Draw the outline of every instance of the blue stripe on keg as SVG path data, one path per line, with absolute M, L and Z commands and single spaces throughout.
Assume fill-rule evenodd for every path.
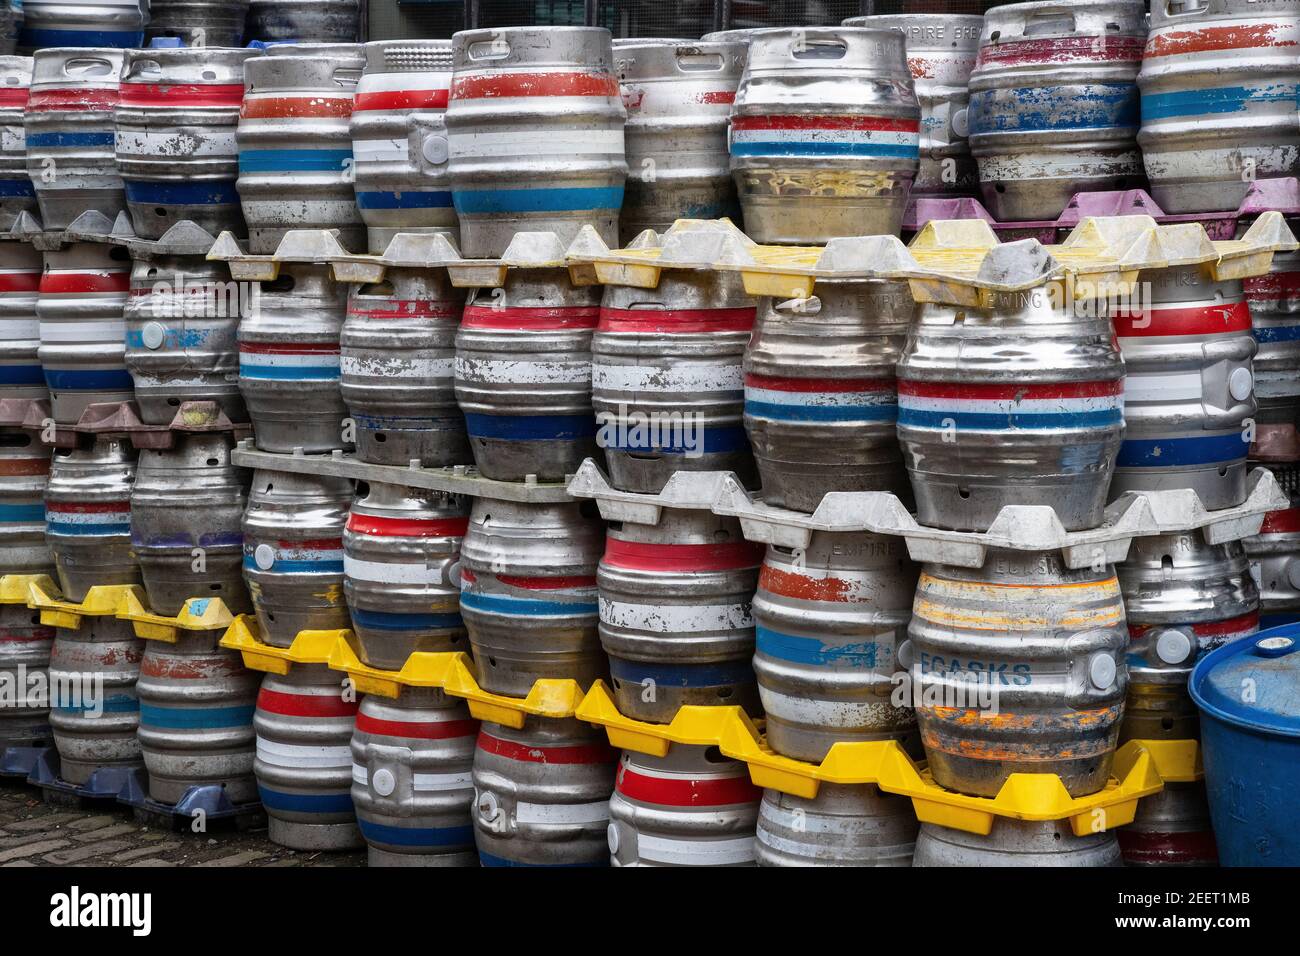
M 300 794 L 277 791 L 259 785 L 259 795 L 264 806 L 269 809 L 300 812 L 329 814 L 354 812 L 350 791 L 334 794 Z
M 221 532 L 196 534 L 189 532 L 176 532 L 172 533 L 143 536 L 133 533 L 131 539 L 133 545 L 149 547 L 177 547 L 188 548 L 196 546 L 208 548 L 232 547 L 239 548 L 243 543 L 243 536 L 241 532 Z
M 969 113 L 969 131 L 971 135 L 1013 131 L 1038 132 L 1135 127 L 1140 126 L 1139 91 L 1133 83 L 1020 88 L 972 95 Z M 1015 97 L 1016 109 L 1008 110 L 1005 106 L 1007 95 Z
M 598 440 L 600 447 L 618 451 L 651 451 L 669 454 L 680 454 L 699 453 L 701 448 L 688 448 L 684 442 L 671 445 L 656 446 L 651 443 L 649 434 L 643 442 L 632 442 L 627 440 L 630 436 L 625 429 L 618 428 L 616 420 L 601 426 L 599 438 L 613 440 Z M 716 428 L 689 429 L 698 436 L 702 430 L 702 453 L 728 453 L 749 449 L 748 439 L 743 426 L 728 426 Z
M 464 190 L 452 191 L 455 210 L 461 214 L 486 214 L 604 210 L 619 211 L 623 202 L 624 189 L 622 185 L 614 187 L 583 187 L 547 189 Z
M 928 410 L 903 407 L 898 411 L 899 426 L 934 428 L 946 428 L 951 423 L 960 428 L 996 430 L 1044 430 L 1100 427 L 1123 424 L 1122 409 L 1113 409 L 1087 412 L 1030 414 L 1018 413 L 968 413 L 946 410 Z
M 1262 328 L 1254 328 L 1252 333 L 1256 341 L 1261 344 L 1281 342 L 1288 342 L 1300 340 L 1300 324 L 1276 327 Z
M 495 856 L 479 850 L 480 863 L 484 867 L 510 867 L 533 868 L 580 868 L 605 867 L 609 865 L 608 860 L 594 861 L 590 863 L 554 864 L 534 864 L 518 862 Z
M 350 609 L 352 620 L 357 624 L 379 630 L 404 630 L 420 628 L 435 628 L 442 629 L 463 627 L 463 623 L 460 613 L 405 613 L 365 610 L 354 607 Z
M 570 441 L 594 436 L 596 431 L 595 418 L 591 415 L 569 415 L 531 416 L 466 414 L 464 418 L 468 435 L 479 438 L 505 440 L 542 441 Z
M 123 695 L 105 698 L 101 701 L 83 701 L 77 704 L 69 703 L 64 703 L 65 698 L 57 697 L 51 701 L 54 709 L 67 712 L 92 712 L 101 711 L 105 713 L 130 713 L 139 712 L 140 704 L 137 698 Z
M 370 822 L 359 817 L 357 823 L 362 834 L 368 842 L 397 846 L 424 847 L 459 847 L 472 848 L 474 844 L 473 827 L 468 826 L 437 828 L 404 828 Z
M 80 523 L 68 523 L 47 519 L 46 530 L 48 534 L 59 534 L 77 536 L 97 536 L 130 535 L 130 522 L 102 524 Z
M 774 420 L 800 422 L 891 422 L 897 420 L 898 410 L 896 405 L 859 406 L 847 405 L 801 405 L 746 401 L 745 412 L 750 415 Z
M 42 366 L 37 364 L 34 365 L 0 365 L 0 385 L 42 385 L 45 381 Z
M 28 148 L 37 147 L 51 148 L 78 147 L 113 146 L 114 142 L 114 136 L 113 132 L 69 133 L 55 132 L 53 133 L 37 133 L 29 134 L 26 138 Z
M 873 640 L 837 645 L 827 645 L 818 639 L 786 634 L 760 626 L 756 626 L 756 645 L 758 651 L 769 657 L 790 662 L 819 666 L 841 666 L 864 668 L 874 668 L 878 666 L 880 644 Z
M 241 150 L 239 154 L 239 169 L 241 173 L 293 171 L 339 171 L 349 168 L 353 152 L 349 149 L 318 150 L 312 149 L 270 149 L 266 150 Z
M 142 703 L 140 709 L 141 724 L 156 727 L 176 729 L 224 728 L 251 726 L 255 709 L 254 705 L 210 708 L 174 708 Z
M 165 330 L 162 349 L 194 348 L 203 346 L 216 331 L 212 329 L 177 329 L 169 328 Z M 142 330 L 134 330 L 128 329 L 125 336 L 125 345 L 130 348 L 141 349 L 147 348 L 144 343 Z M 177 289 L 178 294 L 184 289 Z
M 597 603 L 574 602 L 570 603 L 516 597 L 512 595 L 496 594 L 491 595 L 462 590 L 460 598 L 461 609 L 474 611 L 500 613 L 506 615 L 529 616 L 550 616 L 595 615 L 599 613 Z
M 919 146 L 854 142 L 783 141 L 753 141 L 749 142 L 732 142 L 730 153 L 734 156 L 847 156 L 861 158 L 891 158 L 916 159 L 920 156 Z
M 270 569 L 263 569 L 258 567 L 253 556 L 246 555 L 243 560 L 242 565 L 245 570 L 265 574 L 319 573 L 334 574 L 342 574 L 344 569 L 343 561 L 323 560 L 289 560 L 277 558 Z
M 378 210 L 446 208 L 453 208 L 452 195 L 450 191 L 419 191 L 412 190 L 399 193 L 384 191 L 355 192 L 356 201 L 359 208 Z
M 128 31 L 33 29 L 24 28 L 21 32 L 18 46 L 30 49 L 39 49 L 53 47 L 105 47 L 121 49 L 139 48 L 143 46 L 144 33 L 140 31 Z
M 652 680 L 656 685 L 684 687 L 712 687 L 722 685 L 755 683 L 756 679 L 750 658 L 734 661 L 699 664 L 671 664 L 629 660 L 610 655 L 609 660 L 611 677 L 639 685 Z
M 133 390 L 133 381 L 129 373 L 124 369 L 80 370 L 52 369 L 47 366 L 44 370 L 44 376 L 47 386 L 52 389 L 76 390 Z
M 382 416 L 372 416 L 353 414 L 352 418 L 359 427 L 366 430 L 431 431 L 439 431 L 462 432 L 466 431 L 463 415 L 437 418 Z
M 1246 458 L 1250 443 L 1243 441 L 1240 432 L 1222 436 L 1141 440 L 1124 440 L 1117 458 L 1117 467 L 1132 468 L 1154 468 L 1217 464 Z
M 0 197 L 12 197 L 35 198 L 35 191 L 30 179 L 0 179 Z
M 0 522 L 45 522 L 45 510 L 43 504 L 32 504 L 30 505 L 0 505 Z
M 341 377 L 340 366 L 272 366 L 251 364 L 241 359 L 239 369 L 240 377 L 250 379 L 290 381 L 322 381 L 337 380 Z
M 1225 87 L 1144 95 L 1141 99 L 1141 115 L 1143 121 L 1204 115 L 1243 112 L 1251 105 L 1273 103 L 1294 103 L 1297 95 L 1296 84 L 1272 84 L 1258 87 Z
M 128 202 L 164 205 L 229 205 L 238 203 L 239 199 L 234 180 L 183 183 L 124 180 L 125 195 Z

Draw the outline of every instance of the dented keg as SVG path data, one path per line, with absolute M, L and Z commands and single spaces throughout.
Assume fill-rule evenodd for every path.
M 1300 621 L 1300 470 L 1294 465 L 1273 465 L 1272 469 L 1280 485 L 1290 498 L 1290 507 L 1266 514 L 1258 535 L 1244 539 L 1243 543 L 1250 563 L 1251 574 L 1259 589 L 1260 601 L 1260 628 L 1265 629 Z
M 467 531 L 461 545 L 460 580 L 461 614 L 469 636 L 480 686 L 492 693 L 525 698 L 536 681 L 543 678 L 575 680 L 584 689 L 608 673 L 598 634 L 597 566 L 606 537 L 592 503 L 523 503 L 475 497 Z
M 131 268 L 124 248 L 100 243 L 78 242 L 44 253 L 44 264 L 36 304 L 40 342 L 37 352 L 50 393 L 53 419 L 60 424 L 75 424 L 90 403 L 130 401 L 133 396 L 133 383 L 125 365 L 125 305 L 128 298 Z
M 65 229 L 84 212 L 97 209 L 111 220 L 126 208 L 122 180 L 117 168 L 114 150 L 114 111 L 118 101 L 124 53 L 121 49 L 96 48 L 39 49 L 34 56 L 32 84 L 24 118 L 28 173 L 37 197 L 43 227 L 51 232 Z
M 29 89 L 32 80 L 33 62 L 31 56 L 0 56 L 0 230 L 8 230 L 21 212 L 35 213 L 37 208 L 35 191 L 27 168 L 24 117 L 28 107 Z
M 183 401 L 215 401 L 232 422 L 247 422 L 248 413 L 238 388 L 239 352 L 236 332 L 241 319 L 251 319 L 259 306 L 260 286 L 256 283 L 232 281 L 226 265 L 197 255 L 174 255 L 133 262 L 129 294 L 123 311 L 126 325 L 124 362 L 132 380 L 140 417 L 146 424 L 170 424 Z
M 115 150 L 117 166 L 124 183 L 126 203 L 137 237 L 156 240 L 177 222 L 190 220 L 215 236 L 226 230 L 245 234 L 236 186 L 240 166 L 236 132 L 244 92 L 244 62 L 257 51 L 245 49 L 221 49 L 210 43 L 192 48 L 156 48 L 126 52 L 119 99 L 115 113 Z
M 1297 46 L 1300 42 L 1300 5 L 1294 0 L 1199 0 L 1195 3 L 1154 3 L 1140 75 L 1142 125 L 1139 137 L 1153 198 L 1167 214 L 1236 210 L 1256 180 L 1295 175 L 1300 161 L 1300 130 L 1296 123 Z
M 1114 326 L 1126 368 L 1124 416 L 1127 427 L 1110 491 L 1112 499 L 1127 491 L 1158 491 L 1192 488 L 1208 510 L 1238 506 L 1246 500 L 1246 465 L 1257 408 L 1251 362 L 1258 348 L 1252 334 L 1251 314 L 1239 279 L 1217 282 L 1200 266 L 1186 266 L 1139 273 L 1139 288 L 1149 291 L 1149 301 L 1116 312 Z
M 969 134 L 971 151 L 977 161 L 984 204 L 997 221 L 1056 220 L 1078 192 L 1126 189 L 1142 182 L 1142 161 L 1136 140 L 1140 123 L 1137 77 L 1146 35 L 1143 0 L 1046 0 L 993 7 L 985 16 L 979 54 L 970 82 Z
M 755 829 L 762 792 L 751 783 L 746 764 L 724 757 L 716 747 L 673 745 L 663 758 L 625 750 L 620 759 L 614 791 L 609 808 L 608 840 L 612 866 L 751 866 L 756 864 Z
M 396 700 L 370 694 L 361 701 L 351 742 L 352 764 L 352 797 L 360 830 L 368 845 L 368 866 L 478 866 L 471 817 L 474 794 L 471 773 L 479 724 L 471 718 L 464 702 L 447 696 L 437 688 L 404 687 Z
M 124 49 L 140 47 L 143 43 L 144 29 L 150 18 L 150 0 L 26 0 L 22 0 L 22 27 L 18 42 L 19 47 L 25 51 L 43 52 L 43 48 L 66 48 L 61 52 L 70 52 L 76 48 L 107 48 Z
M 56 629 L 40 623 L 40 613 L 23 605 L 2 605 L 0 609 L 0 687 L 5 688 L 6 704 L 0 711 L 0 754 L 9 747 L 23 747 L 47 744 L 51 739 L 48 669 Z
M 752 660 L 754 649 L 754 619 L 750 611 L 763 549 L 745 540 L 738 521 L 705 511 L 661 508 L 658 523 L 610 522 L 604 552 L 597 570 L 601 643 L 609 659 L 614 699 L 620 714 L 637 720 L 668 724 L 685 705 L 739 705 L 754 716 L 760 712 Z
M 626 246 L 645 228 L 662 232 L 679 219 L 730 219 L 738 224 L 740 211 L 730 171 L 727 140 L 729 115 L 745 65 L 745 44 L 645 39 L 616 42 L 614 57 L 627 116 L 625 133 L 628 174 L 620 219 L 620 242 Z
M 0 429 L 0 574 L 52 573 L 54 563 L 46 538 L 45 493 L 51 466 L 51 449 L 40 442 L 35 433 L 16 429 Z
M 247 472 L 231 464 L 231 453 L 236 442 L 230 432 L 176 432 L 172 449 L 141 450 L 131 495 L 131 542 L 152 612 L 174 617 L 188 599 L 221 599 L 232 614 L 251 613 L 252 607 L 242 576 L 243 541 L 241 521 L 246 505 Z
M 492 867 L 566 867 L 607 865 L 609 858 L 606 832 L 610 817 L 610 797 L 614 784 L 617 756 L 609 747 L 603 731 L 571 718 L 557 719 L 528 716 L 521 730 L 486 722 L 479 733 L 473 763 L 474 804 L 471 813 L 481 865 Z
M 382 283 L 356 286 L 350 296 L 340 339 L 340 393 L 354 423 L 358 459 L 369 463 L 403 465 L 415 459 L 428 468 L 470 463 L 471 458 L 463 416 L 455 401 L 454 382 L 455 340 L 464 305 L 464 293 L 452 287 L 444 270 L 389 268 Z
M 353 157 L 349 127 L 355 88 L 365 62 L 360 46 L 352 43 L 309 43 L 275 45 L 244 62 L 245 92 L 237 128 L 238 170 L 237 188 L 248 229 L 250 252 L 271 254 L 289 229 L 339 229 L 338 239 L 346 250 L 358 252 L 366 248 L 365 232 L 353 190 Z
M 754 466 L 743 423 L 744 401 L 743 355 L 755 321 L 755 301 L 745 294 L 739 273 L 666 270 L 655 290 L 612 285 L 605 287 L 598 327 L 592 342 L 592 391 L 600 446 L 605 449 L 611 482 L 618 490 L 656 494 L 677 471 L 735 471 L 748 485 L 753 483 Z
M 1253 335 L 1258 347 L 1252 366 L 1255 382 L 1255 395 L 1259 409 L 1254 455 L 1263 459 L 1300 460 L 1300 436 L 1296 433 L 1300 420 L 1300 252 L 1273 253 L 1271 270 L 1267 275 L 1243 279 L 1243 289 L 1250 311 Z M 1287 224 L 1293 228 L 1300 228 L 1300 220 L 1293 218 Z
M 1120 586 L 1113 568 L 1068 570 L 1057 552 L 1016 552 L 991 549 L 981 570 L 929 564 L 921 571 L 904 660 L 909 661 L 917 716 L 931 775 L 938 785 L 967 795 L 994 797 L 1013 773 L 1056 773 L 1072 797 L 1096 793 L 1107 784 L 1117 743 L 1128 681 L 1123 654 L 1128 641 Z
M 441 232 L 457 238 L 459 228 L 447 177 L 448 145 L 444 117 L 448 102 L 452 70 L 451 40 L 435 39 L 398 39 L 377 41 L 365 44 L 366 65 L 357 86 L 350 127 L 354 162 L 356 202 L 367 227 L 370 253 L 382 254 L 393 237 L 400 233 Z
M 1019 505 L 1052 506 L 1066 530 L 1088 530 L 1101 524 L 1115 460 L 1124 431 L 1124 366 L 1105 310 L 1089 310 L 1064 301 L 1061 287 L 1044 286 L 1021 292 L 992 294 L 988 310 L 933 304 L 924 306 L 910 333 L 898 370 L 899 409 L 898 432 L 922 524 L 957 530 L 986 531 L 1004 506 Z M 1004 254 L 1010 262 L 1035 251 L 1026 242 L 995 248 L 988 259 Z
M 265 674 L 257 697 L 253 723 L 256 735 L 256 758 L 253 766 L 258 792 L 268 816 L 268 839 L 293 850 L 341 850 L 363 846 L 351 797 L 353 764 L 350 744 L 358 709 L 354 691 L 346 690 L 343 676 L 321 664 L 293 664 L 285 675 Z
M 175 642 L 146 641 L 137 688 L 139 700 L 139 741 L 148 776 L 150 799 L 173 806 L 193 787 L 221 787 L 230 803 L 237 805 L 256 802 L 257 792 L 253 771 L 255 755 L 254 710 L 262 675 L 246 669 L 239 654 L 216 646 L 222 631 L 201 632 L 181 631 Z
M 1127 559 L 1116 567 L 1124 597 L 1130 641 L 1127 656 L 1129 683 L 1121 739 L 1197 739 L 1199 716 L 1186 688 L 1194 665 L 1201 657 L 1225 643 L 1256 633 L 1259 621 L 1259 592 L 1250 573 L 1245 551 L 1240 541 L 1211 546 L 1199 530 L 1184 533 L 1134 538 Z
M 140 572 L 131 550 L 131 493 L 136 471 L 136 453 L 127 438 L 101 434 L 79 447 L 54 453 L 45 493 L 46 537 L 55 559 L 60 587 L 66 600 L 80 603 L 93 586 L 140 584 Z
M 514 235 L 524 231 L 552 232 L 567 246 L 585 224 L 593 226 L 609 247 L 618 244 L 618 220 L 628 173 L 624 150 L 625 111 L 613 65 L 610 32 L 602 28 L 556 26 L 464 30 L 453 36 L 454 71 L 446 121 L 450 159 L 448 169 L 454 204 L 461 226 L 461 252 L 471 259 L 501 257 Z
M 979 50 L 984 17 L 946 13 L 905 13 L 895 15 L 855 17 L 844 21 L 842 26 L 897 30 L 905 36 L 908 63 L 921 111 L 920 138 L 920 166 L 912 191 L 913 195 L 970 194 L 978 184 L 978 172 L 968 144 L 969 82 Z
M 267 42 L 333 43 L 356 43 L 362 39 L 360 0 L 251 0 L 248 9 L 245 36 L 247 40 L 259 40 Z
M 243 43 L 245 19 L 249 9 L 249 0 L 150 0 L 150 15 L 145 34 L 147 42 L 159 38 L 179 38 L 186 47 L 238 47 Z
M 57 628 L 49 663 L 50 699 L 50 723 L 60 760 L 60 778 L 73 785 L 86 784 L 97 769 L 118 769 L 142 766 L 142 752 L 137 733 L 141 708 L 136 689 L 145 642 L 135 636 L 132 623 L 105 616 L 83 617 L 79 629 Z
M 732 110 L 730 144 L 731 164 L 749 237 L 760 243 L 820 244 L 836 236 L 898 234 L 905 206 L 919 167 L 921 114 L 907 61 L 905 37 L 896 31 L 845 27 L 766 30 L 751 38 L 747 65 Z
M 762 481 L 765 503 L 812 514 L 828 492 L 889 491 L 909 496 L 897 435 L 898 399 L 895 370 L 917 309 L 906 283 L 818 281 L 813 299 L 762 300 L 744 359 L 745 426 Z
M 342 537 L 352 495 L 351 483 L 346 479 L 257 470 L 254 475 L 242 524 L 244 577 L 253 602 L 262 641 L 276 647 L 289 647 L 301 630 L 332 630 L 350 626 L 343 592 L 344 560 Z
M 347 286 L 333 281 L 328 265 L 283 262 L 277 279 L 261 283 L 257 308 L 238 324 L 239 388 L 254 427 L 254 441 L 259 450 L 286 453 L 298 448 L 308 453 L 341 449 L 352 443 L 343 426 L 347 411 L 341 395 L 340 339 L 347 306 Z
M 850 867 L 902 867 L 911 865 L 918 826 L 910 799 L 881 791 L 874 785 L 836 785 L 822 782 L 815 797 L 807 799 L 769 789 L 764 791 L 757 822 L 756 851 L 758 866 L 789 867 L 837 866 Z
M 475 463 L 484 478 L 519 482 L 531 474 L 544 481 L 558 481 L 575 472 L 584 459 L 598 454 L 592 405 L 592 337 L 599 315 L 599 289 L 573 286 L 565 269 L 511 269 L 501 289 L 476 289 L 466 307 L 456 339 L 455 393 L 465 420 Z
M 344 590 L 360 660 L 373 667 L 399 671 L 413 652 L 467 651 L 466 631 L 459 610 L 459 590 L 455 570 L 461 543 L 467 529 L 468 503 L 456 495 L 372 482 L 367 495 L 353 501 L 343 536 Z
M 1218 853 L 1211 822 L 1205 784 L 1201 782 L 1189 783 L 1166 782 L 1163 789 L 1140 800 L 1132 823 L 1119 829 L 1117 835 L 1126 866 L 1155 867 L 1218 866 Z
M 766 720 L 766 741 L 777 754 L 820 763 L 835 743 L 899 738 L 912 746 L 916 737 L 916 721 L 910 699 L 900 704 L 893 695 L 905 668 L 898 660 L 898 648 L 906 638 L 918 574 L 901 539 L 860 533 L 814 532 L 805 549 L 768 546 L 752 604 L 757 631 L 757 651 L 753 661 Z
M 919 867 L 1118 867 L 1123 865 L 1120 849 L 1114 830 L 1075 836 L 1068 819 L 1053 821 L 1028 821 L 995 816 L 992 831 L 986 836 L 927 823 L 922 823 L 916 842 L 913 865 Z

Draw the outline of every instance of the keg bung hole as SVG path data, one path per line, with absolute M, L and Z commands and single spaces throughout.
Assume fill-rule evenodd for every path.
M 1162 730 L 1167 731 L 1172 731 L 1174 724 L 1173 718 L 1168 717 L 1164 717 L 1161 721 Z
M 167 400 L 167 404 L 172 407 L 178 407 L 180 403 L 180 398 L 170 398 Z
M 1228 469 L 1225 465 L 1219 469 L 1219 477 L 1226 477 L 1228 474 Z
M 382 443 L 386 441 L 386 435 L 381 432 L 377 432 L 372 434 L 376 442 Z
M 1059 841 L 1062 839 L 1061 834 L 1057 832 L 1053 834 L 1053 836 L 1054 840 Z
M 155 216 L 162 218 L 167 216 L 167 210 L 163 207 L 155 207 L 153 211 L 154 211 Z
M 40 612 L 36 612 L 31 615 L 31 625 L 39 625 L 41 622 L 40 616 Z
M 494 668 L 498 666 L 497 661 L 494 657 L 489 656 L 488 661 L 490 666 Z
M 1001 194 L 1005 194 L 1006 190 L 1006 185 L 1000 182 L 995 185 L 995 189 L 997 193 Z
M 958 490 L 959 497 L 963 500 L 969 500 L 971 496 L 971 493 L 969 489 L 964 487 L 959 487 Z
M 209 458 L 205 461 L 208 467 L 214 467 L 220 464 L 219 459 L 215 458 Z
M 718 698 L 724 700 L 730 699 L 733 695 L 733 689 L 729 687 L 718 688 L 717 694 Z
M 210 591 L 218 592 L 222 590 L 222 585 L 219 583 L 213 583 L 209 585 Z

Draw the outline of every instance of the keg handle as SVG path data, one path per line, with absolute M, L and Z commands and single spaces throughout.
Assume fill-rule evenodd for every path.
M 483 39 L 476 39 L 471 36 L 466 38 L 464 48 L 467 58 L 472 61 L 495 60 L 503 59 L 509 56 L 512 51 L 503 33 L 498 30 L 484 30 L 479 32 Z
M 1211 0 L 1165 0 L 1165 15 L 1169 17 L 1176 17 L 1207 12 L 1212 5 Z
M 810 40 L 805 37 L 802 31 L 796 31 L 789 45 L 790 54 L 794 59 L 809 60 L 835 60 L 842 59 L 847 55 L 848 47 L 846 41 L 838 37 L 817 38 Z
M 67 61 L 63 68 L 66 75 L 76 78 L 89 78 L 110 75 L 113 71 L 113 65 L 107 60 L 88 57 L 78 57 Z
M 354 90 L 358 84 L 362 74 L 362 70 L 354 67 L 339 67 L 334 70 L 332 77 L 335 84 L 349 90 Z
M 122 78 L 124 80 L 134 76 L 148 74 L 161 74 L 162 70 L 161 64 L 157 61 L 153 60 L 145 60 L 144 59 L 134 61 L 128 66 Z
M 688 47 L 679 47 L 675 52 L 675 59 L 679 71 L 684 73 L 703 72 L 715 72 L 723 70 L 726 65 L 726 59 L 719 53 L 700 53 L 696 49 Z

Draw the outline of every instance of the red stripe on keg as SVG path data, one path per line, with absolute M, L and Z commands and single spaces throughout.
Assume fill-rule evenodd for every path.
M 50 511 L 72 514 L 97 514 L 129 512 L 130 508 L 129 500 L 117 502 L 66 502 L 46 501 L 46 509 Z
M 0 293 L 37 291 L 40 285 L 41 277 L 41 272 L 18 272 L 0 274 Z
M 54 627 L 33 627 L 22 631 L 0 630 L 0 643 L 42 643 L 52 641 L 55 635 Z
M 575 588 L 590 588 L 596 586 L 596 578 L 592 576 L 570 576 L 540 577 L 499 574 L 495 576 L 499 582 L 515 587 L 531 590 L 557 590 Z M 471 575 L 470 581 L 477 580 Z
M 352 112 L 352 97 L 330 96 L 318 93 L 309 96 L 289 97 L 251 98 L 243 100 L 240 117 L 246 119 L 333 117 L 349 117 Z
M 128 272 L 107 272 L 105 273 L 45 273 L 40 280 L 39 289 L 40 294 L 80 294 L 114 292 L 129 292 L 130 277 Z
M 1243 285 L 1246 292 L 1252 299 L 1275 299 L 1300 297 L 1300 272 L 1286 272 L 1284 273 L 1275 273 L 1243 280 Z
M 433 109 L 446 110 L 449 98 L 449 88 L 426 90 L 399 90 L 356 93 L 352 112 L 397 110 L 398 109 Z
M 276 540 L 277 549 L 294 550 L 341 550 L 343 546 L 341 536 L 337 538 L 289 540 Z
M 115 87 L 111 89 L 68 89 L 31 91 L 27 104 L 29 110 L 38 112 L 51 111 L 109 111 L 115 107 L 120 98 L 119 89 Z
M 854 599 L 856 588 L 852 582 L 833 576 L 818 578 L 786 571 L 765 564 L 760 570 L 758 586 L 760 590 L 776 595 L 794 599 L 818 602 L 847 603 Z
M 756 318 L 756 308 L 643 310 L 602 307 L 600 311 L 599 329 L 606 332 L 671 333 L 696 333 L 750 331 Z
M 976 60 L 976 67 L 989 64 L 1055 63 L 1137 61 L 1142 57 L 1146 37 L 1111 37 L 1071 36 L 1055 38 L 1020 40 L 981 47 Z
M 919 120 L 867 116 L 805 115 L 740 116 L 731 120 L 733 131 L 750 130 L 849 130 L 853 131 L 917 133 L 919 129 Z
M 47 456 L 39 458 L 29 458 L 7 459 L 0 460 L 0 476 L 31 476 L 48 474 L 50 469 L 50 460 Z
M 695 96 L 695 102 L 706 105 L 729 105 L 734 103 L 736 92 L 731 90 L 723 91 L 712 91 L 700 93 Z
M 1002 400 L 1059 399 L 1119 396 L 1123 391 L 1123 380 L 1074 383 L 988 385 L 957 384 L 899 379 L 897 385 L 900 394 L 921 397 L 984 400 Z
M 762 562 L 763 546 L 744 541 L 721 544 L 667 544 L 630 542 L 609 537 L 607 541 L 603 562 L 609 566 L 638 570 L 674 572 L 697 572 L 740 569 L 758 566 Z
M 8 88 L 0 88 L 0 106 L 27 106 L 29 97 L 29 91 L 28 87 L 24 87 L 16 88 L 10 87 Z
M 1208 830 L 1172 833 L 1146 833 L 1133 830 L 1130 825 L 1116 830 L 1124 861 L 1132 865 L 1141 864 L 1166 865 L 1189 865 L 1193 864 L 1216 865 L 1218 861 L 1218 852 L 1213 832 Z
M 521 97 L 574 97 L 581 96 L 622 98 L 617 78 L 607 73 L 554 72 L 540 73 L 514 72 L 460 77 L 454 79 L 451 88 L 451 99 L 471 99 Z
M 469 518 L 429 519 L 393 518 L 357 513 L 349 513 L 346 525 L 347 530 L 362 534 L 399 537 L 462 537 L 466 534 Z
M 1300 531 L 1300 508 L 1291 508 L 1267 513 L 1260 530 L 1260 534 L 1293 533 Z
M 761 797 L 761 792 L 746 775 L 722 778 L 680 778 L 649 776 L 635 771 L 624 765 L 619 770 L 615 790 L 625 797 L 645 803 L 679 807 L 719 807 L 757 802 Z
M 1139 312 L 1120 311 L 1113 316 L 1117 337 L 1124 338 L 1199 335 L 1238 332 L 1248 333 L 1252 328 L 1249 307 L 1245 301 L 1231 304 L 1185 308 L 1152 308 Z
M 460 719 L 445 721 L 410 722 L 380 719 L 369 716 L 363 712 L 358 712 L 355 729 L 360 732 L 392 737 L 434 740 L 453 739 L 471 736 L 479 731 L 479 721 L 470 719 Z
M 326 695 L 304 695 L 261 689 L 257 699 L 257 708 L 266 712 L 289 716 L 314 717 L 349 717 L 356 714 L 359 706 L 356 701 L 345 701 L 337 692 Z
M 1279 38 L 1277 34 L 1288 29 L 1290 25 L 1285 22 L 1264 23 L 1253 22 L 1233 25 L 1206 27 L 1200 29 L 1151 34 L 1146 44 L 1144 55 L 1147 59 L 1196 53 L 1242 49 L 1259 49 L 1273 47 L 1288 47 L 1297 45 L 1295 40 Z
M 597 306 L 580 306 L 545 308 L 496 308 L 472 305 L 465 307 L 462 322 L 462 328 L 498 330 L 518 329 L 544 331 L 571 329 L 595 329 L 602 312 Z
M 596 764 L 613 763 L 615 759 L 614 751 L 606 744 L 574 745 L 541 747 L 516 743 L 492 736 L 485 730 L 480 730 L 477 742 L 478 749 L 491 754 L 522 762 L 556 764 Z
M 812 379 L 780 377 L 756 374 L 746 374 L 744 378 L 746 386 L 777 391 L 804 393 L 857 393 L 888 392 L 896 389 L 896 380 L 892 378 L 888 379 Z
M 461 314 L 461 307 L 459 303 L 434 300 L 414 299 L 416 300 L 390 300 L 381 308 L 360 308 L 349 306 L 347 315 L 362 318 L 387 319 L 416 318 L 457 319 Z
M 1220 636 L 1240 633 L 1251 630 L 1258 629 L 1259 619 L 1259 612 L 1250 613 L 1219 622 L 1198 623 L 1193 625 L 1193 632 L 1199 636 Z
M 244 84 L 156 84 L 124 83 L 121 88 L 121 104 L 142 106 L 219 107 L 239 107 L 243 100 Z
M 239 342 L 239 352 L 258 354 L 307 355 L 328 355 L 339 354 L 340 348 L 339 343 L 257 343 Z

